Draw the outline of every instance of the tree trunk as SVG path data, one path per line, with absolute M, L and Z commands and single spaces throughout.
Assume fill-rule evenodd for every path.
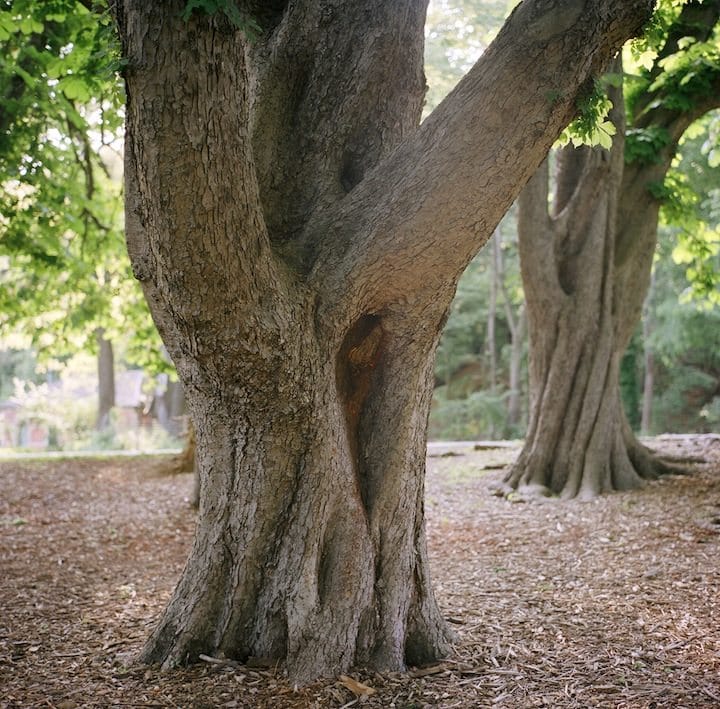
M 517 314 L 513 312 L 512 300 L 507 287 L 500 239 L 498 240 L 496 253 L 496 267 L 502 292 L 507 323 L 510 331 L 511 339 L 511 346 L 509 368 L 509 389 L 506 430 L 512 435 L 516 437 L 521 418 L 522 386 L 521 382 L 523 349 L 525 340 L 526 324 L 525 309 L 524 304 L 520 304 Z M 497 235 L 500 236 L 501 232 L 497 229 Z
M 559 156 L 555 217 L 548 216 L 548 176 L 546 163 L 525 188 L 519 200 L 519 228 L 521 267 L 525 287 L 530 343 L 530 420 L 524 448 L 508 475 L 508 483 L 546 493 L 589 497 L 611 489 L 625 489 L 635 486 L 639 480 L 629 460 L 624 429 L 621 425 L 618 380 L 621 347 L 617 342 L 613 312 L 614 228 L 616 213 L 616 193 L 622 170 L 622 150 L 618 145 L 612 150 L 566 147 Z
M 694 120 L 716 106 L 719 100 L 720 78 L 717 73 L 680 109 L 662 93 L 675 85 L 672 81 L 637 98 L 632 127 L 640 131 L 652 127 L 661 129 L 664 140 L 651 161 L 634 161 L 623 167 L 625 124 L 623 95 L 616 89 L 611 117 L 617 128 L 612 150 L 567 147 L 560 153 L 553 215 L 548 214 L 548 178 L 546 165 L 534 176 L 520 197 L 519 234 L 522 278 L 526 294 L 530 341 L 530 420 L 524 447 L 505 477 L 510 486 L 570 497 L 591 497 L 607 491 L 631 489 L 662 473 L 682 471 L 654 457 L 635 437 L 623 412 L 619 391 L 619 363 L 639 321 L 650 280 L 656 241 L 660 203 L 651 190 L 663 181 L 684 131 Z M 677 52 L 679 38 L 689 36 L 705 40 L 720 16 L 720 1 L 704 3 L 690 2 L 683 9 L 650 76 L 653 81 L 662 70 L 662 59 Z
M 96 430 L 105 430 L 110 424 L 110 413 L 115 404 L 114 354 L 111 342 L 104 337 L 104 329 L 98 328 L 95 333 L 98 347 L 97 369 L 98 375 L 98 411 L 96 425 Z
M 651 430 L 652 420 L 652 409 L 654 389 L 654 356 L 649 340 L 652 333 L 652 327 L 650 307 L 647 301 L 651 298 L 653 288 L 654 272 L 653 272 L 643 314 L 642 324 L 643 336 L 643 389 L 641 423 L 641 430 L 644 435 L 649 435 Z
M 287 385 L 278 387 L 273 370 L 266 372 L 265 390 L 247 401 L 247 389 L 231 403 L 194 396 L 189 400 L 198 431 L 198 461 L 203 487 L 198 535 L 183 579 L 143 657 L 149 661 L 182 662 L 211 647 L 231 657 L 287 658 L 291 675 L 305 678 L 344 671 L 352 663 L 397 669 L 437 658 L 447 650 L 447 636 L 429 586 L 423 526 L 424 425 L 431 397 L 432 347 L 440 329 L 438 320 L 432 339 L 419 345 L 409 322 L 399 325 L 388 318 L 361 318 L 342 343 L 334 343 L 335 358 L 312 337 L 301 336 L 291 349 L 308 357 L 306 364 L 287 362 Z M 334 640 L 326 635 L 329 626 L 344 629 Z
M 546 165 L 534 176 L 520 197 L 519 233 L 522 277 L 525 288 L 530 340 L 530 419 L 524 447 L 505 478 L 510 485 L 535 493 L 588 498 L 610 491 L 632 489 L 665 470 L 635 438 L 625 418 L 619 393 L 619 366 L 632 329 L 620 316 L 617 306 L 620 297 L 616 275 L 615 228 L 622 167 L 622 141 L 617 139 L 612 150 L 566 147 L 559 155 L 555 215 L 548 216 L 548 178 Z M 614 120 L 622 136 L 622 115 L 615 109 Z M 641 269 L 642 259 L 635 258 L 635 269 Z
M 511 345 L 509 375 L 510 394 L 508 400 L 508 413 L 507 420 L 511 435 L 516 436 L 516 431 L 520 425 L 522 412 L 522 358 L 525 341 L 526 321 L 525 307 L 521 305 L 520 310 L 516 318 L 512 318 L 511 307 L 506 296 L 506 305 L 508 312 L 508 322 L 512 322 L 511 329 Z
M 196 434 L 201 497 L 195 542 L 183 575 L 142 656 L 170 667 L 216 651 L 241 660 L 254 657 L 283 663 L 293 678 L 302 681 L 363 665 L 391 671 L 437 659 L 447 651 L 449 637 L 431 590 L 425 539 L 423 496 L 427 420 L 432 392 L 434 352 L 458 279 L 574 111 L 578 88 L 645 18 L 651 3 L 602 0 L 596 4 L 527 2 L 518 7 L 492 47 L 444 104 L 418 128 L 424 87 L 422 56 L 424 3 L 388 3 L 381 0 L 275 3 L 256 14 L 263 32 L 249 44 L 222 14 L 179 20 L 184 2 L 159 4 L 127 0 L 114 5 L 127 63 L 126 224 L 129 253 L 159 331 L 183 383 Z
M 490 272 L 490 289 L 488 306 L 486 350 L 489 361 L 489 381 L 491 389 L 495 392 L 497 385 L 497 356 L 496 327 L 498 284 L 500 274 L 500 263 L 501 235 L 500 230 L 496 229 L 491 242 L 492 257 L 490 261 L 491 265 Z

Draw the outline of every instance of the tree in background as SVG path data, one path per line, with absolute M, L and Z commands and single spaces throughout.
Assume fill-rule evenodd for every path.
M 513 488 L 520 485 L 569 496 L 593 496 L 608 490 L 632 488 L 668 469 L 635 439 L 621 407 L 618 378 L 620 360 L 638 323 L 649 282 L 657 236 L 658 212 L 668 189 L 664 181 L 685 129 L 720 102 L 720 55 L 716 31 L 720 2 L 714 1 L 665 4 L 657 12 L 655 30 L 649 39 L 658 49 L 654 59 L 628 88 L 629 117 L 626 128 L 621 90 L 610 87 L 615 104 L 610 115 L 617 132 L 611 149 L 608 123 L 588 127 L 606 147 L 567 147 L 559 154 L 553 211 L 548 215 L 549 184 L 547 166 L 542 167 L 521 194 L 519 225 L 521 262 L 529 321 L 531 414 L 524 448 L 505 478 Z M 618 67 L 612 81 L 619 84 Z
M 355 664 L 395 670 L 436 658 L 447 650 L 447 633 L 430 587 L 423 519 L 423 488 L 427 416 L 432 392 L 434 351 L 460 272 L 485 241 L 574 111 L 578 89 L 643 22 L 651 8 L 648 2 L 526 2 L 519 6 L 476 66 L 421 127 L 424 4 L 292 2 L 236 13 L 234 4 L 210 16 L 182 11 L 182 3 L 156 4 L 128 1 L 114 4 L 127 63 L 126 226 L 131 262 L 184 386 L 196 431 L 202 491 L 196 539 L 183 575 L 142 656 L 169 666 L 215 651 L 243 659 L 253 655 L 282 662 L 296 680 L 336 673 Z M 252 43 L 236 27 L 242 23 L 256 32 Z

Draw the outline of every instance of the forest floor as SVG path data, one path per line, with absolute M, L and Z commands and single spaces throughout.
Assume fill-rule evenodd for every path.
M 604 707 L 641 709 L 720 707 L 720 436 L 653 439 L 651 445 L 667 454 L 704 458 L 691 475 L 668 477 L 635 492 L 610 495 L 590 502 L 495 497 L 490 490 L 518 449 L 512 446 L 475 450 L 472 445 L 433 448 L 429 458 L 426 505 L 432 570 L 440 604 L 457 637 L 452 655 L 436 665 L 393 674 L 352 673 L 368 690 L 338 678 L 295 689 L 278 670 L 208 662 L 173 672 L 130 664 L 178 578 L 191 542 L 195 516 L 187 505 L 192 476 L 157 477 L 155 458 L 76 459 L 0 462 L 0 708 L 31 707 L 331 707 L 463 707 Z

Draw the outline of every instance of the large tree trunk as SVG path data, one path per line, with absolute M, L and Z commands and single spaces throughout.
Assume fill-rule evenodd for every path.
M 548 178 L 546 165 L 534 176 L 520 197 L 519 233 L 522 277 L 526 295 L 530 340 L 530 420 L 524 447 L 505 477 L 510 486 L 568 497 L 592 497 L 606 491 L 632 489 L 661 474 L 681 470 L 660 460 L 636 439 L 625 417 L 619 392 L 619 367 L 621 358 L 637 326 L 650 280 L 655 249 L 660 202 L 653 194 L 652 187 L 662 183 L 684 130 L 698 117 L 717 105 L 720 76 L 715 75 L 710 90 L 705 84 L 688 108 L 679 109 L 662 93 L 667 87 L 648 92 L 635 102 L 633 128 L 660 127 L 666 138 L 651 161 L 635 161 L 623 167 L 625 122 L 622 95 L 615 90 L 612 118 L 618 130 L 611 150 L 567 147 L 560 152 L 554 210 L 548 215 Z M 686 35 L 705 40 L 720 15 L 720 1 L 704 3 L 692 2 L 685 6 L 658 60 L 678 51 L 677 41 Z M 650 73 L 653 80 L 662 70 L 661 63 Z
M 196 433 L 201 497 L 196 540 L 182 577 L 142 656 L 170 667 L 212 652 L 283 662 L 294 679 L 305 680 L 363 665 L 396 670 L 440 657 L 448 650 L 448 634 L 431 591 L 424 530 L 423 495 L 427 419 L 433 382 L 433 355 L 458 279 L 574 111 L 578 88 L 643 20 L 651 3 L 602 0 L 596 4 L 524 2 L 474 69 L 435 113 L 418 128 L 424 85 L 422 58 L 424 3 L 387 3 L 382 0 L 274 3 L 256 14 L 263 33 L 251 44 L 221 15 L 180 20 L 183 2 L 158 4 L 127 0 L 114 5 L 127 61 L 126 224 L 131 263 L 183 384 Z
M 264 391 L 248 402 L 246 390 L 228 407 L 227 402 L 192 396 L 191 405 L 198 432 L 198 459 L 203 491 L 198 534 L 189 563 L 196 571 L 184 576 L 164 620 L 146 649 L 146 660 L 183 661 L 213 647 L 231 657 L 288 658 L 290 673 L 301 678 L 341 671 L 353 662 L 397 669 L 436 658 L 446 651 L 446 634 L 430 589 L 422 521 L 425 448 L 424 426 L 430 399 L 431 341 L 418 345 L 410 322 L 396 323 L 390 318 L 362 318 L 342 342 L 330 342 L 334 356 L 312 336 L 300 335 L 292 350 L 307 361 L 288 361 L 282 373 L 287 384 L 278 388 L 273 368 L 265 373 Z M 329 627 L 343 629 L 329 638 Z M 169 631 L 174 638 L 169 647 L 165 636 Z M 225 540 L 219 547 L 217 534 Z

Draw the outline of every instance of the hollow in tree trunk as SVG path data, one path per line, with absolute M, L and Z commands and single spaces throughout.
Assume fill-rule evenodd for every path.
M 480 62 L 441 107 L 419 127 L 424 88 L 422 45 L 425 3 L 278 1 L 255 13 L 262 30 L 252 43 L 221 14 L 180 19 L 184 2 L 158 4 L 127 0 L 113 4 L 127 62 L 126 227 L 131 262 L 183 385 L 196 433 L 201 496 L 196 538 L 183 574 L 142 655 L 166 666 L 195 661 L 201 652 L 281 662 L 296 681 L 333 674 L 357 665 L 396 671 L 446 654 L 449 636 L 431 589 L 426 550 L 423 503 L 427 417 L 431 398 L 434 352 L 460 273 L 487 238 L 573 113 L 578 89 L 642 22 L 651 8 L 648 1 L 522 2 Z

